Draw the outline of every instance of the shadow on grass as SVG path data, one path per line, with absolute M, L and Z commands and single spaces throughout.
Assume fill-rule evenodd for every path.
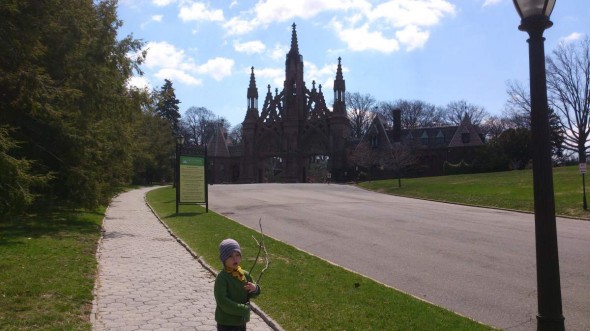
M 166 215 L 164 218 L 169 219 L 173 219 L 185 217 L 196 216 L 207 214 L 204 211 L 202 212 L 179 212 L 178 214 L 174 213 Z M 189 219 L 185 221 L 192 221 Z
M 88 215 L 95 215 L 104 217 L 104 213 L 97 212 L 77 211 L 55 211 L 15 217 L 9 220 L 4 219 L 0 219 L 0 245 L 10 245 L 19 244 L 23 238 L 38 238 L 48 236 L 58 239 L 73 236 L 80 234 L 89 234 L 99 232 L 101 225 L 88 219 Z

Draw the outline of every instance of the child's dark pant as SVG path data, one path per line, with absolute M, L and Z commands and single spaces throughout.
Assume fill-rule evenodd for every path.
M 246 326 L 227 326 L 217 324 L 217 331 L 246 331 Z

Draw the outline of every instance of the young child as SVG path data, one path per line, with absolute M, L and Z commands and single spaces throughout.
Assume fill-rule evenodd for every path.
M 253 283 L 252 279 L 248 272 L 244 270 L 240 267 L 241 257 L 241 250 L 238 242 L 232 239 L 224 239 L 219 246 L 220 259 L 223 264 L 224 269 L 218 273 L 215 281 L 214 292 L 216 303 L 215 319 L 217 323 L 217 331 L 246 331 L 246 324 L 250 318 L 249 298 L 257 297 L 260 293 L 260 287 Z

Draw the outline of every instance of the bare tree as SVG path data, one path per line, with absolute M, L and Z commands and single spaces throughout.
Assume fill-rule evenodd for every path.
M 185 113 L 185 115 L 182 120 L 184 126 L 188 132 L 189 136 L 187 137 L 188 141 L 198 145 L 202 145 L 206 144 L 213 133 L 215 128 L 214 124 L 215 118 L 215 113 L 204 107 L 190 107 Z
M 398 180 L 398 187 L 402 188 L 401 187 L 401 179 L 403 170 L 409 166 L 416 164 L 418 160 L 414 152 L 408 147 L 397 143 L 390 148 L 383 151 L 382 156 L 383 165 L 388 169 L 392 169 L 395 173 Z
M 509 128 L 530 128 L 530 111 L 531 107 L 530 94 L 520 82 L 516 81 L 507 81 L 507 90 L 508 98 L 505 105 L 504 116 L 507 121 Z
M 451 124 L 459 125 L 465 116 L 465 115 L 469 115 L 469 116 L 473 125 L 478 125 L 489 115 L 484 108 L 473 104 L 471 104 L 464 100 L 450 102 L 446 107 L 445 110 L 446 121 Z
M 376 104 L 375 99 L 369 94 L 361 94 L 357 92 L 351 93 L 346 91 L 345 96 L 345 100 L 351 127 L 351 137 L 360 139 L 367 131 L 373 118 L 373 111 Z
M 517 129 L 524 128 L 530 130 L 531 128 L 530 116 L 531 108 L 530 94 L 520 82 L 516 81 L 508 81 L 507 88 L 508 99 L 505 107 L 503 120 L 507 129 Z M 552 107 L 549 107 L 549 120 L 552 149 L 552 155 L 557 158 L 563 158 L 564 140 L 565 136 L 561 120 Z
M 233 145 L 239 145 L 242 141 L 242 124 L 238 124 L 231 129 L 229 133 L 229 139 Z
M 579 162 L 585 162 L 588 149 L 586 145 L 590 131 L 590 37 L 585 36 L 585 38 L 575 43 L 562 43 L 552 52 L 552 56 L 547 58 L 547 78 L 548 96 L 550 107 L 554 109 L 561 115 L 560 119 L 564 129 L 564 148 L 578 153 Z
M 378 164 L 379 156 L 378 150 L 374 148 L 370 145 L 368 141 L 363 141 L 358 144 L 354 150 L 351 155 L 351 161 L 357 166 L 367 169 L 369 178 L 371 178 L 371 170 L 374 166 Z
M 479 128 L 482 134 L 486 137 L 486 141 L 497 139 L 504 131 L 511 127 L 509 121 L 505 118 L 497 116 L 491 116 L 480 123 Z
M 419 100 L 405 100 L 401 99 L 394 102 L 382 102 L 379 104 L 378 111 L 385 119 L 389 127 L 392 127 L 393 123 L 393 109 L 401 109 L 401 127 L 407 129 L 412 129 L 416 128 L 438 126 L 443 124 L 443 116 L 442 111 L 435 106 Z

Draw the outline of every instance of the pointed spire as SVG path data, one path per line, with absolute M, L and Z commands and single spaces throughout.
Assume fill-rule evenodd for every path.
M 294 22 L 292 25 L 292 31 L 291 48 L 289 54 L 294 53 L 298 54 L 299 52 L 298 47 L 298 43 L 296 29 L 296 25 Z
M 341 57 L 339 57 L 338 60 L 338 64 L 337 69 L 336 78 L 334 81 L 334 85 L 335 101 L 344 101 L 345 86 L 345 82 L 343 78 L 341 61 Z
M 334 81 L 334 88 L 333 86 L 334 94 L 334 106 L 333 108 L 335 113 L 342 114 L 340 115 L 346 114 L 345 95 L 345 81 L 343 78 L 341 61 L 341 57 L 338 58 L 338 63 L 336 77 Z
M 342 68 L 341 63 L 341 57 L 338 58 L 338 63 L 336 76 L 336 80 L 343 80 Z
M 254 72 L 254 67 L 251 67 L 251 71 L 250 80 L 249 86 L 247 90 L 247 111 L 246 116 L 244 122 L 248 121 L 251 122 L 255 122 L 258 117 L 258 91 L 256 85 L 255 77 Z
M 247 91 L 248 107 L 249 108 L 257 108 L 258 91 L 256 85 L 255 77 L 254 72 L 254 67 L 251 67 L 251 71 L 249 87 Z

